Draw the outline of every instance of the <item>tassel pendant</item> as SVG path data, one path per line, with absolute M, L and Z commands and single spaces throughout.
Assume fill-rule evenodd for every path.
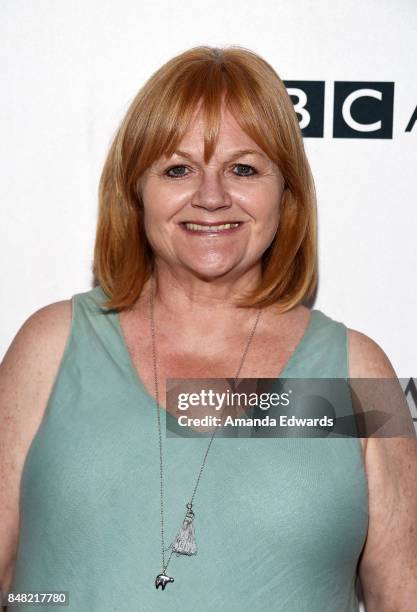
M 172 546 L 172 551 L 179 555 L 183 554 L 186 555 L 195 555 L 197 551 L 193 521 L 194 517 L 194 513 L 192 509 L 192 502 L 186 504 L 187 512 L 181 528 Z

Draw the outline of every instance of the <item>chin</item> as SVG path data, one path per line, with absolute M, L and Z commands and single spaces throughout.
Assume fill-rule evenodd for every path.
M 211 281 L 226 275 L 233 271 L 233 266 L 206 265 L 196 266 L 194 261 L 194 265 L 186 265 L 186 268 L 197 277 L 203 280 L 207 281 Z

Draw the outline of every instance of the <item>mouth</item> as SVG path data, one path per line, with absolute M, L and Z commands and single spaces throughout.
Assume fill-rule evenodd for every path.
M 197 222 L 182 222 L 179 224 L 188 234 L 211 235 L 228 234 L 233 233 L 239 230 L 244 223 L 240 221 L 224 221 L 224 222 L 213 224 L 209 224 L 205 222 L 195 223 Z

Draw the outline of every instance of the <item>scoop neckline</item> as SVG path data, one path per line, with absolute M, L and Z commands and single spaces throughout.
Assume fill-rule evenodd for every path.
M 118 339 L 121 350 L 133 379 L 141 391 L 153 405 L 157 404 L 158 408 L 166 414 L 168 418 L 176 419 L 172 414 L 157 402 L 155 398 L 151 395 L 145 386 L 134 364 L 128 348 L 127 343 L 122 328 L 118 311 L 114 310 L 111 312 L 114 318 L 116 325 Z M 312 331 L 313 325 L 316 318 L 320 311 L 317 309 L 311 309 L 309 319 L 306 327 L 301 338 L 282 369 L 278 376 L 274 377 L 277 380 L 284 378 L 297 357 L 298 357 Z

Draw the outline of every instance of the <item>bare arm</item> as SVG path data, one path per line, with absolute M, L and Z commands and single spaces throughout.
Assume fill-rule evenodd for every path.
M 24 323 L 13 340 L 0 366 L 0 498 L 2 502 L 0 506 L 0 590 L 5 591 L 10 589 L 14 570 L 19 530 L 19 493 L 22 471 L 28 450 L 41 422 L 62 356 L 69 333 L 72 313 L 70 300 L 64 300 L 44 307 L 32 314 Z
M 367 440 L 365 460 L 369 499 L 369 522 L 368 533 L 359 567 L 359 572 L 367 612 L 417 612 L 417 439 L 412 437 L 404 438 L 382 438 L 372 437 Z M 354 330 L 349 330 L 349 344 L 350 378 L 393 378 L 398 380 L 389 359 L 379 345 L 367 336 Z

